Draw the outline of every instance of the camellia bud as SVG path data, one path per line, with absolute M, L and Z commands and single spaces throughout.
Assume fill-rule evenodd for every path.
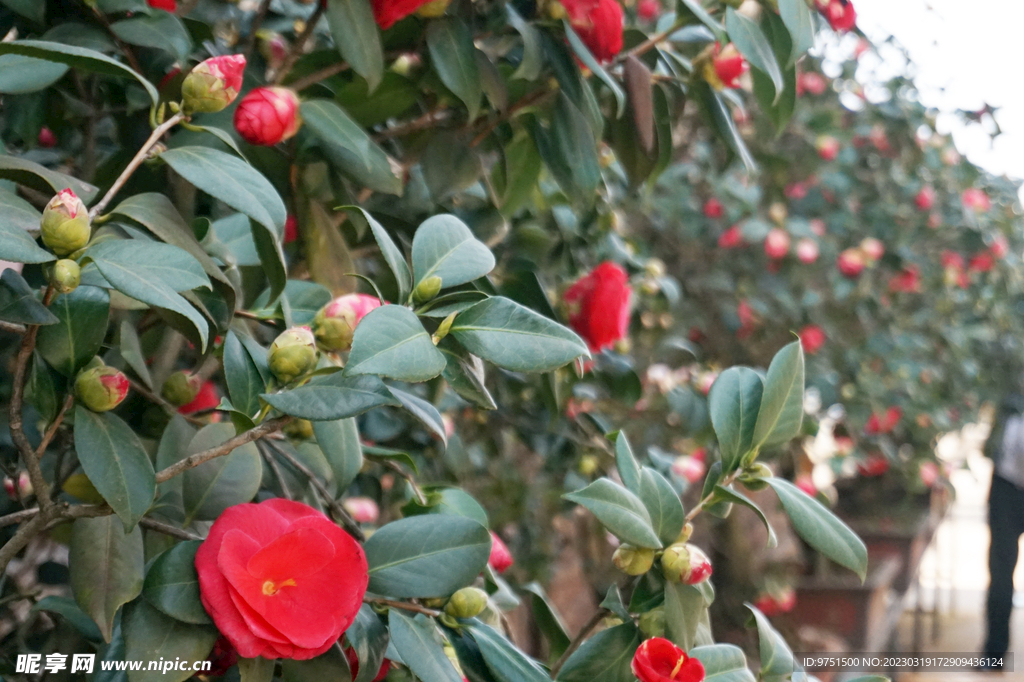
M 649 637 L 660 637 L 664 636 L 665 630 L 665 609 L 662 605 L 642 614 L 639 619 L 639 627 L 642 632 Z
M 284 433 L 290 437 L 299 440 L 305 440 L 313 437 L 314 433 L 311 421 L 304 419 L 295 419 L 285 426 Z
M 716 90 L 740 88 L 739 78 L 748 70 L 748 64 L 736 47 L 731 42 L 722 48 L 717 42 L 713 49 L 710 61 L 706 62 L 703 71 L 704 78 Z
M 202 378 L 185 371 L 177 371 L 169 376 L 164 383 L 160 394 L 174 406 L 179 407 L 189 404 L 196 398 L 202 385 Z
M 746 487 L 751 490 L 762 490 L 769 484 L 763 479 L 772 478 L 774 474 L 768 466 L 762 463 L 755 463 L 743 470 L 738 480 Z
M 81 271 L 78 263 L 73 260 L 67 259 L 60 259 L 54 263 L 49 279 L 50 283 L 58 293 L 65 294 L 72 292 L 77 288 L 80 282 L 80 277 Z
M 362 294 L 348 294 L 335 299 L 326 305 L 318 312 L 313 321 L 313 328 L 317 344 L 324 352 L 334 352 L 347 351 L 351 346 L 355 328 L 364 316 L 381 305 L 380 300 L 374 296 Z
M 653 549 L 642 548 L 623 543 L 616 550 L 613 555 L 613 563 L 620 570 L 628 575 L 635 576 L 644 574 L 652 567 L 655 553 Z
M 43 243 L 58 256 L 65 256 L 84 247 L 88 242 L 91 235 L 91 227 L 87 208 L 72 190 L 68 188 L 61 191 L 53 197 L 44 209 L 41 221 L 41 232 Z
M 351 497 L 344 500 L 343 506 L 357 523 L 375 523 L 379 518 L 379 508 L 376 502 L 372 498 L 366 497 Z
M 458 313 L 457 312 L 453 312 L 444 319 L 438 327 L 434 334 L 432 336 L 432 340 L 435 346 L 444 338 L 447 336 Z
M 200 63 L 186 77 L 182 83 L 183 109 L 187 114 L 196 113 L 212 113 L 222 111 L 236 99 L 241 90 L 246 59 L 242 54 L 210 58 Z
M 453 594 L 444 609 L 447 614 L 455 618 L 472 618 L 483 612 L 487 605 L 488 595 L 481 589 L 474 587 L 464 587 Z
M 234 114 L 234 126 L 243 139 L 253 145 L 272 146 L 295 135 L 301 126 L 301 119 L 298 112 L 299 100 L 295 92 L 285 87 L 270 86 L 253 89 L 242 99 Z
M 420 6 L 415 13 L 419 16 L 425 18 L 435 18 L 443 16 L 452 0 L 431 0 Z
M 315 368 L 319 355 L 316 345 L 316 341 L 312 331 L 308 326 L 290 328 L 278 336 L 270 347 L 268 355 L 268 363 L 272 372 L 279 381 L 287 383 Z
M 499 536 L 491 531 L 492 544 L 488 562 L 490 567 L 500 574 L 503 573 L 514 564 L 514 560 L 508 548 Z
M 85 407 L 95 412 L 104 412 L 116 407 L 126 398 L 129 388 L 129 381 L 123 373 L 114 368 L 103 365 L 99 365 L 86 369 L 79 373 L 75 381 L 74 390 L 77 397 Z
M 10 477 L 5 477 L 3 483 L 5 491 L 10 499 L 16 502 L 23 498 L 27 498 L 33 494 L 34 490 L 27 472 L 23 471 L 17 475 L 17 486 L 14 479 Z
M 431 300 L 439 293 L 442 287 L 442 278 L 438 276 L 432 276 L 426 278 L 419 283 L 413 292 L 413 302 L 421 304 Z
M 676 543 L 667 548 L 662 556 L 661 562 L 666 579 L 675 582 L 680 582 L 690 585 L 695 585 L 709 578 L 712 573 L 712 567 L 710 561 L 701 549 L 691 544 Z
M 863 254 L 859 249 L 850 248 L 841 252 L 837 260 L 837 266 L 841 274 L 848 278 L 856 278 L 861 274 L 865 267 L 865 258 Z
M 862 240 L 860 247 L 861 251 L 868 260 L 872 262 L 881 259 L 885 252 L 884 244 L 878 238 L 869 237 Z

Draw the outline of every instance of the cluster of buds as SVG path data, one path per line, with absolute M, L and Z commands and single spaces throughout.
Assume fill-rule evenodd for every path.
M 194 113 L 213 113 L 221 111 L 230 105 L 238 96 L 241 90 L 246 60 L 244 56 L 239 54 L 210 58 L 197 65 L 185 78 L 182 84 L 182 110 L 187 115 Z
M 89 241 L 91 234 L 91 224 L 86 206 L 70 188 L 66 188 L 53 197 L 43 210 L 41 222 L 41 234 L 44 245 L 58 256 L 66 256 L 83 248 Z
M 22 471 L 17 474 L 17 483 L 15 483 L 15 479 L 10 477 L 5 477 L 3 482 L 5 491 L 11 500 L 17 502 L 23 499 L 26 499 L 33 494 L 34 490 L 27 472 Z
M 316 315 L 313 321 L 313 330 L 317 344 L 324 352 L 342 352 L 351 349 L 354 332 L 357 325 L 368 313 L 381 305 L 380 300 L 374 296 L 362 294 L 349 294 L 337 298 L 325 305 Z
M 118 406 L 125 398 L 129 390 L 129 382 L 125 374 L 114 368 L 105 365 L 97 359 L 77 375 L 74 385 L 74 391 L 77 398 L 85 407 L 94 412 L 103 412 L 111 410 Z
M 291 328 L 281 333 L 271 345 L 268 354 L 268 364 L 271 371 L 278 380 L 283 383 L 288 383 L 314 369 L 319 359 L 319 353 L 314 335 L 311 329 L 305 326 Z

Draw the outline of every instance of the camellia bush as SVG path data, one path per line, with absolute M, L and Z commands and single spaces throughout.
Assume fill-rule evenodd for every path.
M 749 607 L 759 656 L 717 641 L 707 609 L 715 599 L 712 562 L 691 534 L 700 516 L 743 509 L 771 525 L 742 489 L 772 489 L 803 540 L 864 579 L 866 547 L 835 515 L 758 460 L 802 432 L 805 384 L 804 348 L 788 338 L 772 349 L 766 371 L 731 366 L 712 381 L 708 409 L 716 443 L 687 510 L 661 462 L 631 450 L 628 433 L 591 419 L 583 433 L 609 457 L 558 504 L 587 508 L 618 544 L 611 562 L 621 574 L 588 624 L 570 635 L 536 586 L 533 614 L 545 645 L 531 657 L 512 641 L 504 612 L 519 600 L 503 576 L 514 556 L 492 529 L 490 510 L 512 511 L 499 493 L 479 502 L 458 474 L 476 468 L 475 435 L 494 414 L 538 438 L 565 437 L 554 423 L 581 398 L 562 391 L 593 372 L 609 378 L 630 320 L 630 275 L 605 251 L 625 197 L 649 191 L 691 136 L 714 137 L 714 146 L 754 170 L 754 160 L 733 117 L 748 72 L 754 99 L 780 130 L 796 110 L 797 65 L 821 27 L 849 31 L 856 17 L 848 0 L 620 5 L 616 0 L 500 4 L 345 0 L 0 2 L 2 122 L 0 258 L 13 264 L 0 278 L 6 426 L 2 460 L 10 499 L 3 514 L 4 675 L 81 674 L 68 655 L 94 653 L 100 661 L 175 661 L 171 668 L 128 670 L 128 680 L 185 680 L 194 673 L 177 662 L 210 660 L 209 676 L 237 675 L 244 680 L 398 679 L 446 682 L 793 680 L 810 679 L 761 610 Z M 564 310 L 555 310 L 551 274 L 563 290 Z M 540 251 L 561 267 L 535 268 Z M 122 676 L 97 664 L 94 680 Z

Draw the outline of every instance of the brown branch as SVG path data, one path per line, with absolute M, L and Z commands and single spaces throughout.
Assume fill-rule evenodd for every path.
M 715 497 L 715 492 L 713 491 L 703 498 L 686 514 L 685 521 L 687 523 L 691 522 L 703 509 L 705 505 Z M 741 471 L 737 470 L 721 481 L 718 485 L 726 487 L 734 482 Z
M 44 434 L 40 444 L 35 452 L 37 459 L 40 459 L 51 441 L 57 430 L 62 423 L 68 411 L 74 402 L 74 397 L 73 393 L 69 393 L 64 402 L 58 414 L 51 425 L 48 428 Z
M 435 108 L 417 118 L 384 130 L 373 136 L 375 141 L 381 141 L 401 137 L 408 134 L 433 127 L 434 124 L 445 120 L 452 117 L 453 113 L 451 110 L 440 108 Z
M 138 521 L 140 526 L 169 536 L 188 541 L 198 541 L 203 539 L 201 536 L 165 523 L 150 518 L 144 517 Z
M 589 633 L 610 613 L 607 609 L 601 608 L 594 615 L 582 628 L 571 642 L 563 653 L 552 666 L 550 672 L 550 678 L 555 679 L 559 671 L 571 655 L 576 651 L 586 638 Z
M 279 445 L 270 440 L 265 440 L 266 444 L 290 464 L 301 472 L 309 479 L 310 483 L 328 506 L 332 512 L 341 522 L 344 529 L 360 542 L 365 542 L 366 537 L 356 521 L 351 516 L 341 503 L 336 500 L 310 469 Z
M 98 19 L 104 27 L 106 31 L 118 47 L 124 54 L 132 69 L 142 76 L 142 69 L 136 57 L 129 47 L 120 38 L 113 30 L 109 21 L 105 15 L 95 6 L 91 7 Z
M 508 108 L 507 110 L 491 121 L 486 124 L 483 130 L 474 137 L 470 144 L 471 147 L 475 147 L 485 140 L 500 124 L 511 119 L 516 114 L 523 109 L 538 103 L 546 97 L 552 95 L 558 91 L 557 88 L 553 89 L 543 88 L 526 95 Z
M 669 28 L 653 36 L 631 49 L 616 56 L 612 61 L 609 66 L 613 66 L 626 61 L 629 57 L 642 55 L 681 29 L 683 24 L 675 23 Z
M 31 540 L 36 534 L 43 530 L 48 522 L 47 516 L 39 513 L 18 529 L 15 533 L 0 549 L 0 575 L 5 574 L 9 563 Z
M 156 473 L 156 483 L 162 483 L 188 470 L 215 458 L 229 454 L 235 449 L 245 444 L 259 439 L 266 435 L 278 431 L 293 420 L 289 415 L 268 420 L 232 438 L 220 445 L 194 454 Z
M 94 218 L 102 212 L 135 171 L 146 159 L 150 151 L 159 141 L 162 136 L 185 118 L 183 114 L 179 112 L 157 127 L 103 197 L 90 211 L 90 218 Z
M 389 460 L 382 460 L 380 463 L 384 466 L 396 472 L 405 480 L 412 490 L 419 504 L 427 506 L 427 498 L 414 479 L 412 475 L 407 472 L 397 464 Z
M 32 508 L 26 509 L 0 517 L 0 527 L 4 527 L 21 523 L 34 517 L 40 513 L 40 509 L 37 506 Z
M 262 25 L 272 0 L 262 0 L 262 1 L 254 17 L 250 26 L 250 34 L 247 46 L 244 53 L 247 62 L 248 61 L 257 42 L 257 34 Z
M 436 617 L 442 615 L 440 611 L 409 602 L 405 602 L 383 598 L 364 598 L 363 602 L 367 604 L 377 604 L 399 609 L 423 614 L 432 617 Z
M 316 8 L 309 18 L 303 31 L 297 38 L 291 50 L 280 67 L 272 80 L 275 85 L 280 85 L 283 80 L 299 58 L 304 52 L 306 43 L 314 31 L 317 24 L 324 14 L 326 10 L 326 2 L 318 2 Z
M 24 325 L 2 321 L 0 321 L 0 332 L 4 332 L 16 334 L 23 334 L 27 331 Z
M 299 92 L 328 78 L 343 72 L 349 69 L 349 65 L 345 62 L 338 62 L 302 78 L 286 84 L 292 90 Z

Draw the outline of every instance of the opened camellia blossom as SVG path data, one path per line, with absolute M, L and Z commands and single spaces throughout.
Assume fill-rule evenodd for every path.
M 302 503 L 276 498 L 258 504 L 248 503 L 227 508 L 214 523 L 195 557 L 202 603 L 220 631 L 244 658 L 283 658 L 303 660 L 317 656 L 328 650 L 352 623 L 360 607 L 368 584 L 368 566 L 361 546 L 322 513 Z
M 617 0 L 562 0 L 561 4 L 564 8 L 573 29 L 593 55 L 600 62 L 608 62 L 623 49 L 623 11 Z
M 566 291 L 563 298 L 569 309 L 569 325 L 586 341 L 591 351 L 598 352 L 610 347 L 627 335 L 629 325 L 632 299 L 632 293 L 625 270 L 617 264 L 607 261 L 600 264 Z
M 702 663 L 697 659 L 689 656 L 680 648 L 669 640 L 661 637 L 654 637 L 643 642 L 635 652 L 631 665 L 632 672 L 640 682 L 702 682 L 705 678 L 705 670 Z

